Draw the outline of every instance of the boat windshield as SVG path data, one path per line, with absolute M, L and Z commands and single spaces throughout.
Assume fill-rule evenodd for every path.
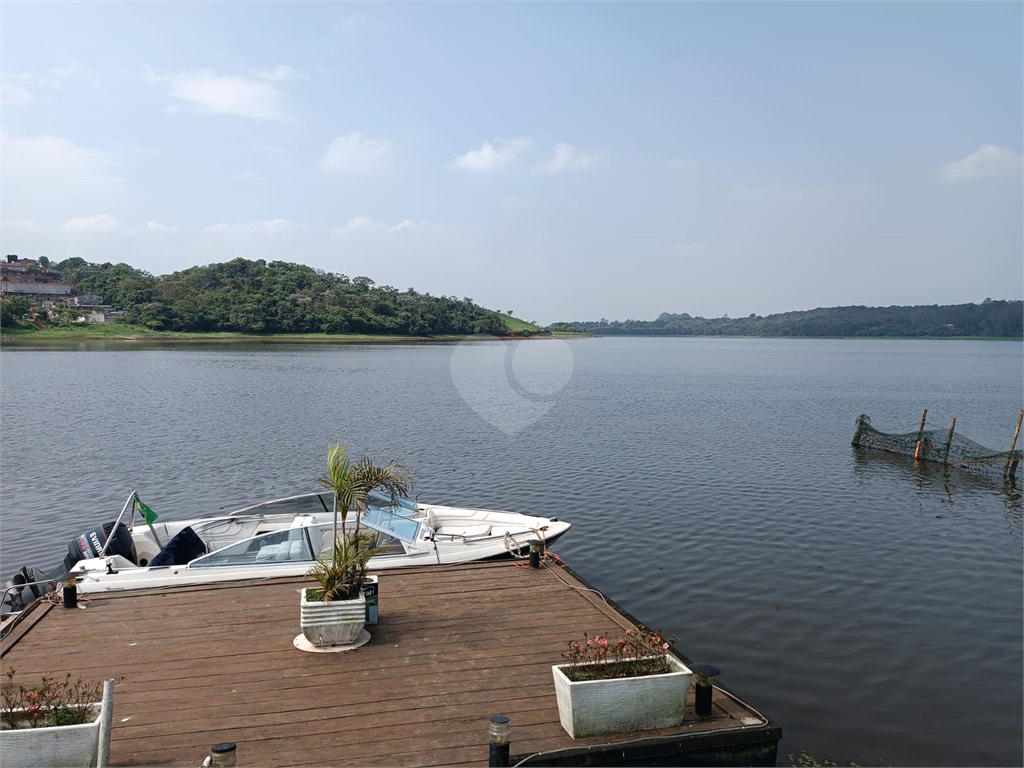
M 415 515 L 418 510 L 416 503 L 412 501 L 398 497 L 392 497 L 379 491 L 371 491 L 367 498 L 366 503 L 367 507 L 371 507 L 375 508 L 388 510 L 393 513 L 401 516 L 408 517 Z
M 314 559 L 305 529 L 300 527 L 262 534 L 228 546 L 192 561 L 188 568 L 228 567 L 251 565 L 272 565 L 280 563 L 312 562 Z
M 415 544 L 419 533 L 420 522 L 404 515 L 395 512 L 393 507 L 386 508 L 368 505 L 361 517 L 362 524 L 410 544 Z

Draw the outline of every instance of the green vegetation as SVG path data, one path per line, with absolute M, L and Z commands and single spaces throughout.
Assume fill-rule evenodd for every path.
M 838 764 L 827 759 L 820 763 L 815 756 L 801 751 L 798 757 L 791 753 L 788 754 L 791 766 L 797 766 L 801 768 L 826 768 L 837 767 Z M 857 764 L 853 762 L 849 762 L 849 766 L 856 768 Z
M 980 304 L 875 307 L 855 306 L 827 308 L 771 315 L 763 317 L 752 314 L 744 318 L 731 319 L 727 317 L 710 319 L 682 314 L 663 313 L 654 321 L 625 320 L 621 321 L 600 320 L 555 323 L 546 328 L 552 332 L 586 332 L 602 335 L 645 335 L 795 337 L 920 337 L 949 338 L 953 337 L 1024 338 L 1024 302 L 986 300 Z
M 28 314 L 31 308 L 28 300 L 19 296 L 5 296 L 0 303 L 0 326 L 6 328 L 15 325 L 18 321 L 18 319 Z
M 285 334 L 360 334 L 397 336 L 458 336 L 481 333 L 503 336 L 509 332 L 509 324 L 527 326 L 537 333 L 542 329 L 517 321 L 510 323 L 497 312 L 476 305 L 471 299 L 420 294 L 411 288 L 403 292 L 390 286 L 376 286 L 372 279 L 329 273 L 302 265 L 276 261 L 236 259 L 226 263 L 194 267 L 159 278 L 125 264 L 92 264 L 75 257 L 57 264 L 62 280 L 75 286 L 78 291 L 100 294 L 106 304 L 125 310 L 124 323 L 149 330 L 180 333 Z M 3 323 L 6 331 L 25 312 L 5 301 Z M 91 328 L 83 335 L 96 335 Z
M 348 600 L 358 598 L 367 575 L 369 560 L 380 551 L 372 547 L 376 539 L 376 533 L 361 531 L 359 514 L 372 491 L 379 489 L 393 498 L 407 496 L 412 487 L 413 481 L 411 473 L 398 462 L 392 461 L 384 465 L 376 465 L 366 456 L 353 465 L 345 455 L 346 447 L 334 443 L 328 449 L 328 471 L 317 480 L 322 487 L 331 492 L 334 503 L 333 551 L 330 558 L 321 556 L 309 573 L 320 585 L 319 593 L 321 601 Z M 356 526 L 350 533 L 345 530 L 349 510 L 357 510 Z
M 519 334 L 527 336 L 537 333 L 543 333 L 544 331 L 540 326 L 512 317 L 511 314 L 499 314 L 504 323 L 509 333 L 518 335 Z

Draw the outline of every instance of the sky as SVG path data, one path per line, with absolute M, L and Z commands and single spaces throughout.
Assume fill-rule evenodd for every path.
M 238 257 L 295 262 L 393 287 L 462 298 L 544 324 L 562 320 L 653 319 L 663 312 L 732 317 L 845 305 L 880 306 L 977 302 L 1024 296 L 1022 237 L 1022 7 L 1020 2 L 806 2 L 466 3 L 4 2 L 0 2 L 0 254 L 129 264 L 157 275 Z

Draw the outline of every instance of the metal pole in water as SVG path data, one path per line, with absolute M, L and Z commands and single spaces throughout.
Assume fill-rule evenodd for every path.
M 914 462 L 918 461 L 926 418 L 928 412 L 926 408 L 924 411 L 919 429 L 917 441 L 914 456 Z
M 1024 419 L 1024 410 L 1022 410 L 1020 415 L 1018 421 L 1013 440 L 1011 446 L 1010 451 L 1011 455 L 1015 449 L 1016 443 L 1020 430 L 1022 422 Z M 1008 456 L 1006 463 L 1004 466 L 1004 475 L 1007 474 L 1010 464 L 1010 457 Z M 1016 469 L 1016 463 L 1014 463 L 1014 473 Z
M 494 716 L 490 719 L 489 734 L 489 768 L 507 768 L 509 764 L 510 742 L 510 722 L 507 716 Z
M 946 464 L 948 463 L 948 457 L 954 433 L 955 426 L 957 418 L 953 417 L 949 432 L 945 450 L 943 463 Z

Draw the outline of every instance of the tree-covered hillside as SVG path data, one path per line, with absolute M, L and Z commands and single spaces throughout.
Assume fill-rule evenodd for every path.
M 102 295 L 104 303 L 126 310 L 125 321 L 159 330 L 190 332 L 287 333 L 350 333 L 416 335 L 506 334 L 506 323 L 498 313 L 478 306 L 469 298 L 437 297 L 410 289 L 404 292 L 390 286 L 376 286 L 372 279 L 329 273 L 299 264 L 238 258 L 226 263 L 197 266 L 158 278 L 125 264 L 93 264 L 74 257 L 57 264 L 62 280 L 75 286 L 80 293 L 89 292 Z
M 547 327 L 553 331 L 578 331 L 606 335 L 711 335 L 789 337 L 975 337 L 1024 338 L 1024 302 L 985 299 L 981 304 L 876 307 L 850 306 L 797 311 L 761 317 L 753 314 L 743 318 L 705 318 L 682 314 L 663 313 L 653 321 L 630 320 L 622 321 L 605 320 L 557 323 Z

